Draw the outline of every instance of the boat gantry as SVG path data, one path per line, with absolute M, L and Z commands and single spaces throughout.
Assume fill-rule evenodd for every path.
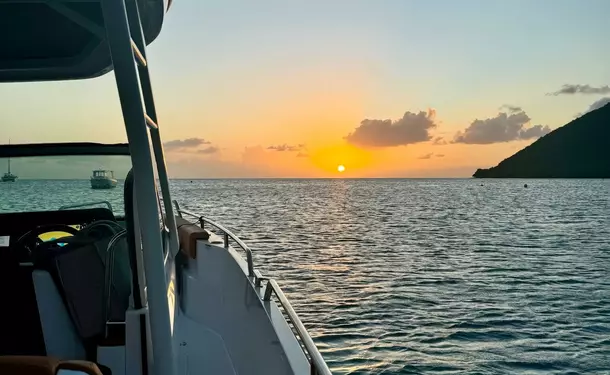
M 0 0 L 0 31 L 6 36 L 0 63 L 0 82 L 20 82 L 83 79 L 99 76 L 113 70 L 129 144 L 110 145 L 77 143 L 13 145 L 0 146 L 0 157 L 20 157 L 54 155 L 129 155 L 132 167 L 124 182 L 124 217 L 114 213 L 110 204 L 99 209 L 80 202 L 54 211 L 0 213 L 0 246 L 11 249 L 0 253 L 0 279 L 4 303 L 18 305 L 19 309 L 0 308 L 0 374 L 110 374 L 114 375 L 237 374 L 243 375 L 332 374 L 316 346 L 276 281 L 264 277 L 255 269 L 252 250 L 221 224 L 173 204 L 149 73 L 146 48 L 158 35 L 171 2 L 166 0 Z M 71 236 L 40 242 L 41 234 L 65 231 Z

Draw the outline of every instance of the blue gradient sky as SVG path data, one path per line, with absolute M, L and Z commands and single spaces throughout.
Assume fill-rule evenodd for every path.
M 587 84 L 598 87 L 610 83 L 610 52 L 604 41 L 610 33 L 610 0 L 522 0 L 464 1 L 442 0 L 225 1 L 175 0 L 161 34 L 149 48 L 153 81 L 164 139 L 202 138 L 218 150 L 210 153 L 169 152 L 170 168 L 179 176 L 325 176 L 342 163 L 357 176 L 468 176 L 473 168 L 494 165 L 535 139 L 479 145 L 415 143 L 404 146 L 359 150 L 348 147 L 343 139 L 365 119 L 400 119 L 407 110 L 415 113 L 435 108 L 437 127 L 433 133 L 450 141 L 454 134 L 468 127 L 475 120 L 495 117 L 502 105 L 508 104 L 521 107 L 535 124 L 561 127 L 604 95 L 544 95 L 566 84 Z M 19 142 L 94 140 L 112 142 L 126 139 L 111 73 L 92 81 L 0 85 L 0 98 L 4 106 L 0 140 Z M 306 144 L 308 156 L 297 158 L 267 148 L 279 144 Z M 443 157 L 425 159 L 430 152 Z

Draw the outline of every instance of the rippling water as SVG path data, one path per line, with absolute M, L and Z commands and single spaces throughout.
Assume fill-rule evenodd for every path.
M 172 181 L 174 197 L 186 208 L 197 211 L 227 224 L 254 248 L 256 265 L 263 273 L 278 279 L 335 374 L 610 374 L 610 183 L 602 180 L 232 180 Z M 39 190 L 51 206 L 90 199 L 108 199 L 121 211 L 121 190 L 98 192 L 88 189 L 88 181 L 22 181 L 10 187 L 0 184 L 0 209 L 34 205 L 33 198 Z M 19 197 L 26 194 L 31 198 L 26 201 Z

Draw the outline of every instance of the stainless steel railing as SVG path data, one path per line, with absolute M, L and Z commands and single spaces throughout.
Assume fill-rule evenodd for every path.
M 113 209 L 111 203 L 107 201 L 103 200 L 103 201 L 88 202 L 86 203 L 76 204 L 66 205 L 59 207 L 59 210 L 64 210 L 74 208 L 78 208 L 91 206 L 100 205 L 105 205 L 110 209 L 108 210 L 113 211 Z
M 272 279 L 268 279 L 265 289 L 263 300 L 266 301 L 270 301 L 273 294 L 275 294 L 293 326 L 296 333 L 302 344 L 302 348 L 310 363 L 310 375 L 332 375 L 332 374 L 321 354 L 292 306 L 276 281 Z
M 183 209 L 181 209 L 177 201 L 173 201 L 177 213 L 180 217 L 184 214 L 197 219 L 203 229 L 205 223 L 208 223 L 222 232 L 224 236 L 224 242 L 225 248 L 229 248 L 229 238 L 233 240 L 236 244 L 246 252 L 248 267 L 248 276 L 253 278 L 256 287 L 261 287 L 264 280 L 267 281 L 264 291 L 263 301 L 270 302 L 273 295 L 275 295 L 293 327 L 298 340 L 299 340 L 304 353 L 310 364 L 310 375 L 332 375 L 332 374 L 321 354 L 292 306 L 276 281 L 272 279 L 262 277 L 259 272 L 255 272 L 252 257 L 252 252 L 248 246 L 234 234 L 223 226 L 205 217 Z
M 227 228 L 216 222 L 208 218 L 180 208 L 180 207 L 177 201 L 173 201 L 177 213 L 181 218 L 185 214 L 191 217 L 196 218 L 202 229 L 206 223 L 216 228 L 222 232 L 224 239 L 224 244 L 225 248 L 229 248 L 229 239 L 233 240 L 244 252 L 245 250 L 248 270 L 248 276 L 256 279 L 257 277 L 254 271 L 252 252 L 248 246 Z

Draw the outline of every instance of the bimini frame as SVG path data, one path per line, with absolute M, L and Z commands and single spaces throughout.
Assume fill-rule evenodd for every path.
M 166 231 L 169 238 L 170 256 L 174 258 L 179 248 L 175 217 L 169 192 L 169 184 L 163 149 L 159 129 L 146 56 L 146 48 L 137 4 L 135 0 L 101 0 L 106 36 L 110 52 L 132 160 L 136 208 L 143 251 L 143 261 L 146 282 L 153 361 L 152 373 L 156 375 L 172 375 L 176 373 L 176 366 L 168 301 L 168 287 L 165 276 L 163 242 L 159 227 L 158 199 L 151 147 L 153 152 L 161 190 L 167 226 Z

